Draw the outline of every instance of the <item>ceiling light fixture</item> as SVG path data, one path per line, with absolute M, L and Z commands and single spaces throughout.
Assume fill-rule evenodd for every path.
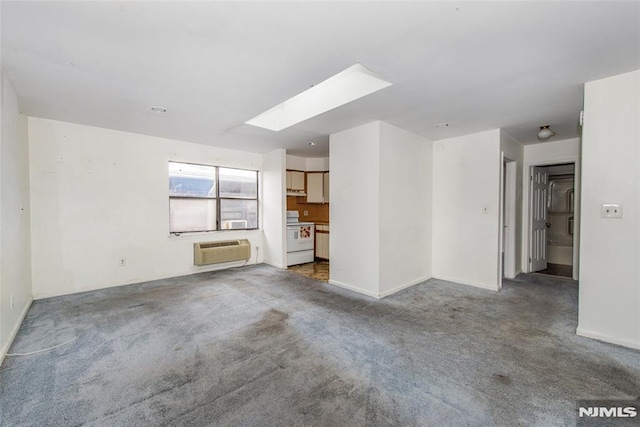
M 368 95 L 391 85 L 391 83 L 383 80 L 372 71 L 358 63 L 274 107 L 246 122 L 247 124 L 275 131 L 279 131 Z
M 163 113 L 167 112 L 167 109 L 162 107 L 154 106 L 153 107 L 152 105 L 151 110 L 155 112 Z
M 555 132 L 551 131 L 550 129 L 550 125 L 543 125 L 545 126 L 540 126 L 540 130 L 537 135 L 539 139 L 544 140 L 548 139 L 555 135 Z

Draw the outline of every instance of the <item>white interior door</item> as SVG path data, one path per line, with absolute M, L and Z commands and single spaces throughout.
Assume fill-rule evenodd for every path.
M 532 167 L 531 174 L 531 228 L 530 237 L 531 241 L 530 258 L 530 271 L 533 272 L 543 270 L 547 268 L 547 247 L 548 209 L 548 174 L 544 168 L 538 167 Z

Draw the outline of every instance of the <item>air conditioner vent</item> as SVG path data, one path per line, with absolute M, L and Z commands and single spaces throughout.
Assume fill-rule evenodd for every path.
M 206 265 L 241 260 L 249 259 L 251 254 L 251 245 L 248 239 L 243 239 L 239 240 L 235 240 L 211 242 L 194 243 L 194 265 Z
M 206 249 L 224 247 L 232 246 L 236 246 L 240 245 L 240 242 L 236 240 L 232 241 L 211 242 L 207 243 L 200 243 L 200 249 Z

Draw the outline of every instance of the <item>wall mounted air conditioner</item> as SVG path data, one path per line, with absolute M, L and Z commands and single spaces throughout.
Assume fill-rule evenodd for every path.
M 251 253 L 251 245 L 249 240 L 245 239 L 234 240 L 211 242 L 202 242 L 194 244 L 194 264 L 199 266 L 233 261 L 250 259 Z

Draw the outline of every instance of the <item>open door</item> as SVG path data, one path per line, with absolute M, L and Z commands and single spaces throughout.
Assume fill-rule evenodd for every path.
M 543 270 L 547 268 L 547 229 L 549 226 L 547 219 L 548 215 L 548 174 L 545 169 L 538 167 L 532 167 L 531 170 L 531 223 L 530 240 L 531 244 L 530 257 L 530 271 L 533 272 Z

